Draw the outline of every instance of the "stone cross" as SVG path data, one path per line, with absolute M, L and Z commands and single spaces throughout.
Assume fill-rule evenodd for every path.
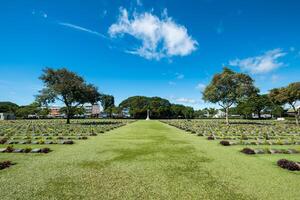
M 146 120 L 150 120 L 150 110 L 148 108 L 147 112 L 147 116 Z

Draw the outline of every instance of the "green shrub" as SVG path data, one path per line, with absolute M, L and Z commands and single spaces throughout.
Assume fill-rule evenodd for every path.
M 10 145 L 9 147 L 8 145 L 5 151 L 6 152 L 10 153 L 14 151 L 14 150 L 13 146 Z

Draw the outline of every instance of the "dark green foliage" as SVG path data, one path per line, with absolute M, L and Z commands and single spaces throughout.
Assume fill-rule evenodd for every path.
M 70 108 L 69 112 L 70 116 L 79 115 L 85 114 L 84 113 L 85 111 L 83 107 L 73 107 L 71 108 Z M 67 114 L 68 111 L 67 107 L 63 107 L 60 109 L 60 113 L 65 114 Z
M 203 99 L 209 102 L 216 103 L 223 108 L 226 114 L 226 123 L 229 124 L 228 115 L 230 107 L 243 99 L 248 97 L 253 94 L 258 92 L 258 89 L 254 87 L 253 83 L 253 79 L 249 76 L 245 74 L 241 73 L 236 73 L 228 68 L 225 67 L 222 73 L 214 75 L 214 76 L 211 82 L 205 89 L 203 93 Z
M 269 96 L 274 105 L 282 105 L 286 104 L 290 105 L 293 110 L 295 113 L 295 120 L 297 125 L 299 125 L 300 109 L 297 110 L 296 108 L 296 104 L 300 99 L 300 82 L 295 82 L 290 84 L 286 87 L 272 89 L 269 94 Z
M 100 100 L 100 94 L 95 86 L 91 84 L 87 84 L 82 77 L 73 72 L 69 71 L 65 68 L 55 70 L 50 68 L 45 68 L 42 75 L 40 78 L 44 83 L 44 88 L 40 92 L 40 93 L 37 97 L 37 101 L 45 105 L 49 103 L 53 103 L 58 100 L 64 103 L 66 108 L 67 123 L 70 123 L 70 119 L 75 108 L 85 103 L 89 103 L 94 104 Z
M 24 153 L 30 153 L 32 149 L 33 148 L 27 147 L 24 149 Z
M 16 113 L 16 111 L 19 107 L 17 104 L 10 102 L 0 102 L 0 113 Z
M 36 102 L 34 102 L 29 105 L 25 106 L 21 106 L 17 109 L 16 114 L 17 117 L 22 118 L 27 118 L 29 114 L 30 115 L 38 115 L 44 117 L 46 117 L 49 113 L 49 109 L 45 108 L 41 108 L 41 107 L 40 103 Z
M 102 94 L 100 98 L 101 104 L 105 112 L 108 113 L 109 117 L 111 117 L 112 116 L 113 108 L 115 108 L 115 105 L 114 96 L 105 94 Z
M 14 151 L 14 150 L 13 146 L 8 146 L 5 151 L 6 152 L 10 153 Z
M 168 100 L 157 97 L 134 96 L 127 99 L 122 102 L 121 101 L 120 107 L 127 108 L 131 109 L 129 111 L 132 117 L 135 118 L 146 118 L 147 114 L 147 111 L 149 108 L 150 112 L 151 118 L 168 118 L 170 115 L 171 105 L 169 101 Z
M 256 113 L 258 116 L 258 118 L 261 118 L 261 112 L 271 106 L 271 102 L 267 94 L 259 95 L 261 94 L 254 94 L 249 97 L 238 102 L 237 108 L 237 112 L 242 115 L 246 117 L 251 116 L 252 113 Z
M 158 97 L 133 96 L 127 99 L 120 103 L 119 107 L 124 108 L 129 108 L 130 110 L 129 109 L 130 114 L 133 118 L 142 119 L 146 118 L 148 108 L 150 111 L 150 117 L 155 119 L 172 118 L 184 118 L 188 119 L 193 118 L 194 112 L 193 108 L 182 105 L 176 104 L 172 104 L 166 99 L 165 99 Z

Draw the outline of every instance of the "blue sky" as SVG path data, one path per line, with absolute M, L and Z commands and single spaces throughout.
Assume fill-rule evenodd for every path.
M 204 103 L 201 99 L 201 91 L 209 82 L 214 74 L 221 71 L 223 66 L 228 66 L 233 70 L 250 74 L 255 80 L 255 84 L 263 93 L 274 87 L 284 86 L 291 82 L 299 81 L 300 67 L 300 2 L 292 0 L 256 1 L 225 0 L 221 1 L 213 0 L 167 0 L 155 1 L 147 0 L 117 1 L 105 0 L 101 1 L 25 0 L 8 0 L 0 2 L 0 22 L 1 26 L 0 39 L 0 101 L 12 101 L 22 105 L 31 103 L 38 92 L 42 87 L 42 83 L 38 79 L 44 67 L 65 67 L 80 74 L 88 81 L 98 86 L 101 92 L 108 93 L 114 95 L 117 103 L 132 95 L 158 96 L 166 98 L 175 103 L 179 103 L 199 108 L 212 105 Z

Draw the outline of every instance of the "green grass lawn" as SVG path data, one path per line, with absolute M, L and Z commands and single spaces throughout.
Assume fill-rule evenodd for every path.
M 16 162 L 17 164 L 7 169 L 0 171 L 0 189 L 1 199 L 232 199 L 300 199 L 300 173 L 287 171 L 276 166 L 276 161 L 281 158 L 286 158 L 300 161 L 300 155 L 257 155 L 251 156 L 240 153 L 241 146 L 234 146 L 226 147 L 219 145 L 217 141 L 209 141 L 202 137 L 195 136 L 157 121 L 139 121 L 104 134 L 90 138 L 85 141 L 78 141 L 73 145 L 43 145 L 55 150 L 48 154 L 0 154 L 0 161 L 9 160 Z

